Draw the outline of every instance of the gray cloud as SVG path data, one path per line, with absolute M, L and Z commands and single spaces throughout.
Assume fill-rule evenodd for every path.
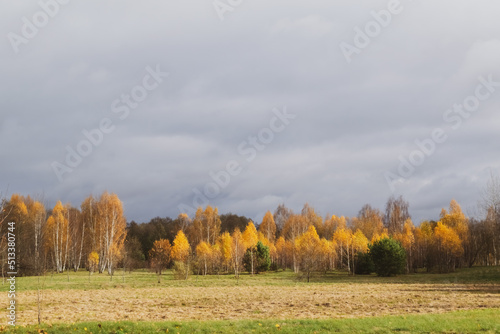
M 155 216 L 177 216 L 179 204 L 192 205 L 194 188 L 202 190 L 211 179 L 209 173 L 224 170 L 228 161 L 237 160 L 243 169 L 211 202 L 223 212 L 236 212 L 257 220 L 283 202 L 297 211 L 308 201 L 322 214 L 353 215 L 367 202 L 382 209 L 391 193 L 383 173 L 397 170 L 400 156 L 407 157 L 416 147 L 414 140 L 428 138 L 434 128 L 445 128 L 449 138 L 407 179 L 396 185 L 396 192 L 409 199 L 414 220 L 435 219 L 453 197 L 465 208 L 474 206 L 491 168 L 499 172 L 498 143 L 500 88 L 454 131 L 443 119 L 444 112 L 474 92 L 479 76 L 500 78 L 498 63 L 500 52 L 499 23 L 496 16 L 500 5 L 492 0 L 460 4 L 450 1 L 431 3 L 400 1 L 404 9 L 348 64 L 339 48 L 341 42 L 353 43 L 355 26 L 362 28 L 373 18 L 369 12 L 387 8 L 387 1 L 374 1 L 364 5 L 350 1 L 270 2 L 261 1 L 245 2 L 220 21 L 210 2 L 173 5 L 152 1 L 116 3 L 69 2 L 28 43 L 19 45 L 19 53 L 15 54 L 7 37 L 10 32 L 21 34 L 23 16 L 31 19 L 40 9 L 38 4 L 8 3 L 0 15 L 1 44 L 0 119 L 0 189 L 27 194 L 43 194 L 49 206 L 59 198 L 77 205 L 88 195 L 106 190 L 116 192 L 124 202 L 128 220 L 146 221 Z M 74 148 L 85 138 L 81 131 L 95 129 L 103 118 L 109 118 L 116 128 L 60 183 L 51 166 L 52 161 L 64 162 L 67 146 Z M 238 146 L 269 125 L 273 108 L 285 107 L 298 117 L 249 163 L 238 151 Z M 112 103 L 141 83 L 148 67 L 159 67 L 171 75 L 122 121 L 111 108 Z

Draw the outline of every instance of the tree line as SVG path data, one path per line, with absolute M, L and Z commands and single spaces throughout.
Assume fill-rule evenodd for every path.
M 123 206 L 117 195 L 105 192 L 99 197 L 89 196 L 82 203 L 79 209 L 58 201 L 54 207 L 47 210 L 42 202 L 29 196 L 25 197 L 15 193 L 8 199 L 3 199 L 1 203 L 0 222 L 1 237 L 0 242 L 0 253 L 2 264 L 2 275 L 5 276 L 8 244 L 7 239 L 7 222 L 15 222 L 13 231 L 16 236 L 15 254 L 19 275 L 40 275 L 48 270 L 52 270 L 59 273 L 68 270 L 78 271 L 82 267 L 89 269 L 89 259 L 91 254 L 97 257 L 96 269 L 100 272 L 107 271 L 110 275 L 124 257 L 126 233 L 126 221 L 123 211 Z
M 106 272 L 111 275 L 117 267 L 129 270 L 148 267 L 157 272 L 160 280 L 162 270 L 172 267 L 179 278 L 186 278 L 193 273 L 202 275 L 231 273 L 238 277 L 243 270 L 252 274 L 267 270 L 290 269 L 310 277 L 311 273 L 340 269 L 355 273 L 364 262 L 371 245 L 385 239 L 395 240 L 405 251 L 405 271 L 409 273 L 424 269 L 428 271 L 448 272 L 460 267 L 479 265 L 498 265 L 500 257 L 498 250 L 500 239 L 500 182 L 493 177 L 485 189 L 481 203 L 485 216 L 479 220 L 467 217 L 454 199 L 448 207 L 441 210 L 438 221 L 422 221 L 418 227 L 413 222 L 409 213 L 409 203 L 402 197 L 389 197 L 384 212 L 367 204 L 363 206 L 356 217 L 330 216 L 323 218 L 307 203 L 298 214 L 281 204 L 273 212 L 268 211 L 261 222 L 255 223 L 246 217 L 233 214 L 219 214 L 218 209 L 210 206 L 198 209 L 193 218 L 183 213 L 174 219 L 157 217 L 146 223 L 126 222 L 122 204 L 117 195 L 105 192 L 98 197 L 88 196 L 78 208 L 59 202 L 51 209 L 46 209 L 41 201 L 15 194 L 1 202 L 0 228 L 2 237 L 0 245 L 3 275 L 6 271 L 7 249 L 7 222 L 15 222 L 17 240 L 16 255 L 19 273 L 26 275 L 38 275 L 49 271 L 60 272 L 85 268 L 91 272 Z

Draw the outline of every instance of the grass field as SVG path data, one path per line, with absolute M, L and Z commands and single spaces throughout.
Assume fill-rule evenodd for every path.
M 369 328 L 378 328 L 377 332 L 500 332 L 500 267 L 463 269 L 451 274 L 417 274 L 386 278 L 371 276 L 350 276 L 341 271 L 317 276 L 308 284 L 289 271 L 252 276 L 244 275 L 237 281 L 232 275 L 210 276 L 192 276 L 186 281 L 175 281 L 171 272 L 166 272 L 159 285 L 155 274 L 145 271 L 122 275 L 117 273 L 111 282 L 109 276 L 96 274 L 89 278 L 87 272 L 70 273 L 68 282 L 67 274 L 47 275 L 38 282 L 36 277 L 17 278 L 18 325 L 34 325 L 37 318 L 37 286 L 41 286 L 43 328 L 49 332 L 78 332 L 113 333 L 172 332 L 176 333 L 205 332 L 269 332 L 273 330 L 294 333 L 308 333 L 334 331 L 372 332 Z M 6 309 L 8 300 L 5 293 L 8 285 L 2 285 L 0 291 L 4 291 L 5 298 L 0 301 L 0 307 Z M 37 327 L 18 328 L 15 333 L 37 332 Z
M 187 333 L 303 333 L 330 333 L 334 332 L 343 333 L 500 333 L 500 327 L 499 314 L 498 310 L 477 310 L 475 311 L 462 311 L 437 315 L 388 316 L 357 319 L 316 320 L 264 320 L 260 321 L 252 320 L 224 321 L 150 322 L 86 322 L 75 324 L 60 324 L 11 328 L 1 328 L 0 332 L 19 333 Z

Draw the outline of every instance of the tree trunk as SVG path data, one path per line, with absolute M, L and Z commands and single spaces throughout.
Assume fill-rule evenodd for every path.
M 40 293 L 40 289 L 38 286 L 37 293 L 37 309 L 38 321 L 38 325 L 42 324 L 41 323 L 41 308 Z
M 254 262 L 253 255 L 253 251 L 252 249 L 250 255 L 251 253 L 251 275 L 254 275 Z
M 341 241 L 340 246 L 340 269 L 342 269 L 343 265 L 343 246 Z
M 351 269 L 350 262 L 349 247 L 348 243 L 347 242 L 347 246 L 346 248 L 347 252 L 346 256 L 347 254 L 347 262 L 348 272 L 352 271 L 351 270 L 350 267 Z
M 84 241 L 85 231 L 85 222 L 86 221 L 82 220 L 82 232 L 80 248 L 79 255 L 77 263 L 75 270 L 76 272 L 78 271 L 81 264 L 81 260 L 82 258 Z
M 355 274 L 355 262 L 354 247 L 354 243 L 351 244 L 352 252 L 352 258 L 353 256 L 352 263 L 352 273 L 354 277 Z

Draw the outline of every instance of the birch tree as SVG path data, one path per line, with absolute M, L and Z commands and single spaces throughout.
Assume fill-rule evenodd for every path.
M 399 232 L 400 233 L 402 232 L 404 224 L 408 218 L 411 218 L 409 212 L 409 203 L 401 196 L 397 197 L 391 196 L 386 203 L 386 207 L 384 219 L 384 224 L 387 229 L 391 235 Z
M 254 248 L 258 241 L 258 233 L 253 222 L 250 222 L 247 226 L 245 230 L 242 235 L 243 240 L 246 250 L 250 250 L 250 272 L 253 276 L 255 269 L 254 271 L 255 263 L 255 257 Z
M 246 250 L 244 241 L 241 233 L 239 229 L 240 228 L 236 228 L 232 235 L 232 245 L 231 250 L 232 266 L 233 266 L 236 278 L 239 278 L 239 274 L 241 270 L 242 260 Z
M 383 224 L 383 214 L 378 209 L 372 208 L 369 204 L 365 204 L 359 212 L 357 218 L 353 222 L 353 229 L 355 230 L 360 229 L 366 237 L 370 240 L 372 239 L 374 235 L 382 233 L 384 227 Z
M 81 256 L 84 258 L 88 257 L 90 253 L 95 252 L 99 255 L 101 243 L 100 238 L 102 238 L 98 216 L 97 200 L 91 195 L 85 198 L 80 207 L 81 211 L 81 216 L 82 224 L 84 228 L 83 235 L 84 233 L 84 238 L 82 238 L 83 243 L 80 249 L 82 253 Z M 99 270 L 100 266 L 96 266 L 97 270 Z
M 207 243 L 203 241 L 196 246 L 195 252 L 198 260 L 203 269 L 203 275 L 207 275 L 212 255 L 212 250 L 211 246 Z
M 48 240 L 48 244 L 54 265 L 57 272 L 59 273 L 64 271 L 66 265 L 67 257 L 65 257 L 65 252 L 70 238 L 69 234 L 68 223 L 67 208 L 63 206 L 61 202 L 58 201 L 52 211 L 52 213 L 47 220 Z
M 118 258 L 123 247 L 126 235 L 126 220 L 123 214 L 123 209 L 122 204 L 117 195 L 104 192 L 101 196 L 97 204 L 98 212 L 98 224 L 100 225 L 99 234 L 100 245 L 99 249 L 100 253 L 100 273 L 107 269 L 109 274 L 112 275 Z
M 321 263 L 323 252 L 323 247 L 322 243 L 314 226 L 312 225 L 308 228 L 307 232 L 295 239 L 295 246 L 297 250 L 297 253 L 300 270 L 304 272 L 307 278 L 307 282 L 309 282 L 312 271 L 318 271 L 321 267 Z
M 276 225 L 272 214 L 269 210 L 265 215 L 259 227 L 259 232 L 262 232 L 267 239 L 271 242 L 274 242 L 276 237 Z
M 224 268 L 228 271 L 231 263 L 232 253 L 233 241 L 231 236 L 228 232 L 224 232 L 219 238 L 218 242 L 216 243 L 219 245 L 221 256 L 222 264 Z
M 44 235 L 45 229 L 45 225 L 47 220 L 45 207 L 41 202 L 34 200 L 29 196 L 26 200 L 26 204 L 28 215 L 27 220 L 30 226 L 30 234 L 27 239 L 27 242 L 33 250 L 33 254 L 29 254 L 33 257 L 33 263 L 34 271 L 36 275 L 40 275 L 43 268 L 45 264 L 41 257 L 43 250 Z
M 204 241 L 211 245 L 215 244 L 220 233 L 221 226 L 221 222 L 220 217 L 218 213 L 218 209 L 207 206 L 204 211 L 200 206 L 197 210 L 191 226 L 189 227 L 188 232 L 190 239 L 193 244 L 198 244 L 202 241 Z
M 340 257 L 340 264 L 341 266 L 345 263 L 349 272 L 351 271 L 351 256 L 352 230 L 344 228 L 341 228 L 336 230 L 333 236 L 333 240 L 336 244 L 338 248 L 338 253 Z

